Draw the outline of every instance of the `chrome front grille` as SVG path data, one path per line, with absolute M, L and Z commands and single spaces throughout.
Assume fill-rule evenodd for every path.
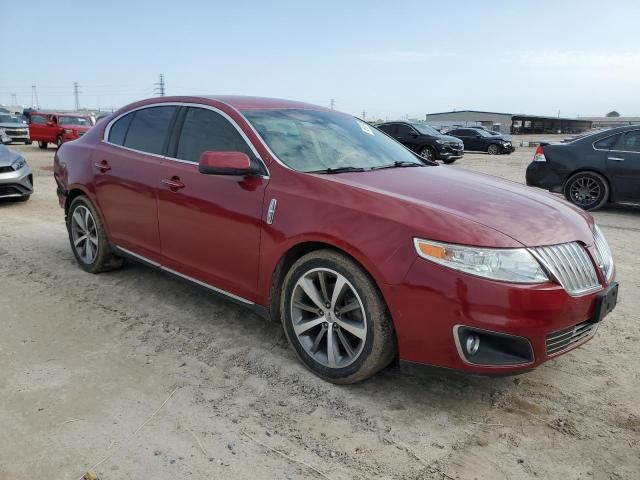
M 599 267 L 608 281 L 610 279 L 613 269 L 613 261 L 611 252 L 608 243 L 597 226 L 594 230 L 595 252 L 595 256 Z
M 565 350 L 585 340 L 595 334 L 598 324 L 587 321 L 582 323 L 548 334 L 546 338 L 546 353 L 550 356 Z
M 565 289 L 571 295 L 578 295 L 597 290 L 600 286 L 596 270 L 587 251 L 577 242 L 556 245 L 531 248 L 532 252 L 545 268 Z

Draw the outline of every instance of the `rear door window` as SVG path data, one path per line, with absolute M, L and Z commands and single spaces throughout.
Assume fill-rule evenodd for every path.
M 153 154 L 162 154 L 167 136 L 173 117 L 177 110 L 176 106 L 161 106 L 157 107 L 150 107 L 136 111 L 128 128 L 124 142 L 125 147 Z
M 597 149 L 605 150 L 609 150 L 613 148 L 616 144 L 620 136 L 621 135 L 613 135 L 600 140 L 594 143 L 594 147 Z
M 176 153 L 176 158 L 196 163 L 198 162 L 202 153 L 206 151 L 214 151 L 221 152 L 235 151 L 242 152 L 248 155 L 254 165 L 257 165 L 254 154 L 238 131 L 228 120 L 218 113 L 208 109 L 193 107 L 189 107 L 185 115 Z
M 620 143 L 617 148 L 617 150 L 624 151 L 632 152 L 636 152 L 640 153 L 640 130 L 633 130 L 635 131 L 630 131 L 624 134 Z

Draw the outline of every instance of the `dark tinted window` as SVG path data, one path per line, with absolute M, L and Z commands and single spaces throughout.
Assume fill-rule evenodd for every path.
M 469 131 L 464 129 L 457 129 L 450 132 L 449 131 L 449 135 L 460 136 L 469 136 Z
M 594 143 L 594 147 L 598 149 L 609 150 L 607 149 L 612 149 L 616 144 L 619 137 L 619 135 L 614 135 L 600 140 Z
M 45 116 L 43 115 L 31 115 L 31 123 L 36 124 L 46 124 L 47 120 Z
M 136 111 L 126 135 L 124 146 L 134 149 L 155 154 L 161 154 L 168 131 L 171 120 L 175 112 L 177 107 L 169 106 L 151 107 Z
M 390 135 L 394 135 L 396 131 L 396 125 L 394 124 L 390 124 L 386 125 L 380 125 L 378 128 L 382 130 L 386 133 Z
M 619 145 L 617 148 L 618 150 L 636 152 L 640 152 L 640 130 L 636 130 L 625 133 Z
M 401 137 L 407 137 L 409 136 L 411 132 L 415 132 L 415 130 L 411 127 L 407 125 L 403 124 L 399 124 L 398 126 L 397 135 Z
M 185 116 L 176 154 L 177 158 L 197 163 L 203 151 L 237 151 L 245 153 L 253 159 L 254 155 L 238 131 L 221 115 L 211 110 L 199 108 L 189 108 Z
M 115 144 L 120 145 L 124 145 L 125 140 L 128 129 L 135 112 L 128 114 L 116 121 L 111 127 L 109 134 L 108 141 Z

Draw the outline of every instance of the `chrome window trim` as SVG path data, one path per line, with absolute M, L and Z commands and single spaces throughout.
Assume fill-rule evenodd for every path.
M 640 131 L 640 129 L 634 129 L 626 131 L 615 133 L 602 138 L 596 141 L 592 142 L 592 148 L 596 151 L 614 152 L 623 153 L 640 154 L 640 151 L 631 151 L 611 149 L 601 149 L 595 147 L 595 143 L 599 142 L 608 138 L 618 135 L 624 135 L 628 133 L 633 132 Z
M 197 162 L 193 162 L 168 156 L 156 154 L 139 150 L 113 143 L 108 141 L 110 131 L 114 123 L 123 117 L 131 113 L 148 108 L 167 106 L 200 108 L 210 110 L 221 115 L 224 118 L 236 129 L 252 152 L 265 168 L 266 175 L 259 175 L 266 179 L 270 178 L 270 173 L 266 164 L 251 141 L 237 123 L 225 112 L 213 106 L 199 103 L 189 102 L 163 102 L 140 106 L 122 113 L 110 121 L 105 128 L 103 135 L 102 142 L 109 145 L 130 151 L 159 158 L 193 165 L 197 165 Z M 252 129 L 257 134 L 250 123 L 240 114 L 241 117 L 249 124 Z M 228 106 L 239 113 L 234 107 Z M 263 143 L 262 138 L 258 136 Z
M 159 263 L 117 245 L 114 245 L 116 249 L 121 251 L 163 271 L 168 272 L 194 283 L 214 291 L 227 297 L 248 305 L 254 305 L 254 302 L 204 282 L 166 267 Z

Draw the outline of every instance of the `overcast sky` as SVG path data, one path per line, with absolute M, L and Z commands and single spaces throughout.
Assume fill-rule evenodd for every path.
M 47 108 L 74 108 L 73 82 L 80 83 L 82 107 L 110 109 L 153 95 L 159 72 L 165 74 L 167 94 L 240 94 L 280 97 L 327 105 L 334 97 L 336 109 L 373 118 L 423 117 L 426 112 L 471 109 L 504 112 L 576 116 L 603 115 L 614 108 L 623 115 L 640 115 L 640 1 L 435 1 L 417 0 L 215 1 L 85 1 L 73 2 L 0 0 L 0 103 L 9 104 L 15 92 L 19 104 L 31 105 L 32 84 L 36 84 L 40 105 Z

